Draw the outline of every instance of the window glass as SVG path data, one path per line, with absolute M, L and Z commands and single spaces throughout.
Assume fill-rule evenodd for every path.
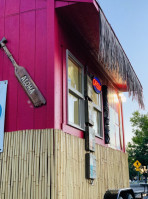
M 98 135 L 102 137 L 103 137 L 102 126 L 102 114 L 99 110 L 98 112 L 98 122 L 99 120 L 98 125 Z
M 92 99 L 93 103 L 97 106 L 99 106 L 99 94 L 96 93 L 92 87 Z
M 82 71 L 80 67 L 80 66 L 69 57 L 68 60 L 68 82 L 69 86 L 70 86 L 78 91 L 82 93 Z
M 116 125 L 116 148 L 119 149 L 120 149 L 120 138 L 119 127 L 120 126 Z
M 109 110 L 110 126 L 110 145 L 111 147 L 119 149 L 119 150 L 123 148 L 123 134 L 122 125 L 121 106 L 120 101 L 117 94 L 114 90 L 110 88 L 108 93 L 109 105 Z
M 84 81 L 83 76 L 84 78 L 83 72 L 83 68 L 82 66 L 74 56 L 68 51 L 67 52 L 67 61 L 68 79 L 68 124 L 69 124 L 77 128 L 85 129 L 84 128 L 85 117 L 84 110 L 84 95 L 83 97 L 84 92 L 84 88 L 83 81 Z
M 98 125 L 99 121 L 98 116 L 98 111 L 94 109 L 93 114 L 94 121 L 93 119 L 94 123 L 93 130 L 94 128 L 96 135 L 98 131 L 98 129 L 99 126 Z
M 68 107 L 69 115 L 69 121 L 75 124 L 79 125 L 79 99 L 77 98 L 73 95 L 69 93 L 69 98 L 68 96 L 69 104 L 69 109 Z
M 95 131 L 96 136 L 102 137 L 103 136 L 102 129 L 102 105 L 101 96 L 102 96 L 101 94 L 97 94 L 94 90 L 92 86 L 91 85 L 91 89 L 89 86 L 89 88 L 91 92 L 91 97 L 93 105 L 93 114 L 92 112 L 94 124 L 93 128 Z
M 123 149 L 123 132 L 122 119 L 121 110 L 121 106 L 120 104 L 119 112 L 120 118 L 120 122 L 119 120 L 120 124 L 120 137 L 121 149 Z
M 102 108 L 102 104 L 101 97 L 102 99 L 102 94 L 97 94 L 92 87 L 92 93 L 91 91 L 92 95 L 92 100 L 93 102 L 96 106 L 97 107 L 101 110 Z
M 116 126 L 114 120 L 115 122 L 115 113 L 114 109 L 110 106 L 109 108 L 110 122 L 110 145 L 114 148 L 116 148 L 116 139 L 115 141 L 116 137 Z
M 118 115 L 119 117 L 118 112 L 115 111 L 114 115 L 115 113 L 115 121 L 114 121 L 116 125 L 120 126 L 119 125 L 119 120 Z
M 102 133 L 102 113 L 96 109 L 94 107 L 93 115 L 94 121 L 93 119 L 94 123 L 93 129 L 95 130 L 96 136 L 102 137 L 103 136 Z
M 98 94 L 98 101 L 100 109 L 101 111 L 102 109 L 102 93 L 100 94 Z
M 89 118 L 92 120 L 94 112 L 94 109 L 93 104 L 90 100 L 88 103 L 89 114 Z

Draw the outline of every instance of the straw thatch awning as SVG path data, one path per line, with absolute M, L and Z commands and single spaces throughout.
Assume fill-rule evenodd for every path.
M 113 30 L 108 22 L 99 5 L 95 1 L 91 0 L 77 0 L 76 2 L 69 0 L 67 4 L 66 1 L 57 1 L 56 5 L 57 7 L 57 12 L 64 21 L 71 25 L 71 26 L 81 37 L 84 41 L 89 52 L 91 54 L 98 64 L 98 70 L 101 68 L 103 72 L 113 83 L 119 91 L 128 91 L 130 95 L 132 95 L 134 100 L 136 98 L 141 108 L 144 108 L 143 97 L 143 89 L 141 84 L 131 64 L 124 51 Z

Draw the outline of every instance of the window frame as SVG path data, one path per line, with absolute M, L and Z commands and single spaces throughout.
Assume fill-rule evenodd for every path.
M 103 133 L 103 107 L 102 96 L 102 92 L 99 94 L 95 93 L 98 95 L 98 99 L 100 94 L 100 105 L 97 106 L 93 101 L 93 107 L 95 111 L 98 111 L 96 112 L 101 114 L 101 119 L 100 123 L 101 125 L 100 129 L 101 135 L 100 135 L 97 133 L 95 133 L 95 136 L 98 138 L 103 139 L 104 138 Z M 101 108 L 100 106 L 101 104 Z M 98 121 L 99 123 L 99 120 Z
M 84 67 L 72 53 L 67 49 L 66 52 L 66 68 L 67 76 L 66 74 L 67 78 L 67 121 L 68 125 L 69 125 L 76 128 L 84 131 L 85 129 L 85 118 L 84 105 L 85 101 L 84 92 Z M 68 77 L 68 62 L 69 56 L 81 69 L 81 73 L 82 71 L 81 78 L 81 85 L 82 93 L 75 89 L 71 86 L 69 86 Z M 78 98 L 79 102 L 79 123 L 80 125 L 75 124 L 69 121 L 69 93 L 75 97 Z
M 122 106 L 122 102 L 119 96 L 119 94 L 117 90 L 113 87 L 114 88 L 110 87 L 109 88 L 109 94 L 112 95 L 116 95 L 117 99 L 117 103 L 113 98 L 111 102 L 109 102 L 109 112 L 110 128 L 110 136 L 112 136 L 112 131 L 114 135 L 114 140 L 115 144 L 111 142 L 109 145 L 111 148 L 121 151 L 123 151 L 125 150 L 124 139 L 124 130 L 123 121 Z M 116 116 L 112 117 L 111 114 L 111 108 L 114 112 L 114 115 L 117 114 L 117 117 Z M 112 130 L 111 127 L 112 126 L 111 123 L 114 125 L 115 129 Z M 114 118 L 112 121 L 111 118 Z M 117 123 L 116 118 L 118 121 Z M 118 129 L 117 131 L 115 130 Z

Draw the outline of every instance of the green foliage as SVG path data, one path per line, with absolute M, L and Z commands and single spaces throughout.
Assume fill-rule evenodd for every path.
M 133 163 L 137 160 L 144 166 L 148 165 L 148 114 L 142 115 L 144 114 L 141 114 L 137 111 L 133 113 L 131 119 L 130 119 L 133 129 L 134 136 L 131 143 L 128 143 L 127 151 L 129 156 L 129 165 L 130 177 L 131 179 L 135 176 L 137 172 L 135 170 L 133 166 Z

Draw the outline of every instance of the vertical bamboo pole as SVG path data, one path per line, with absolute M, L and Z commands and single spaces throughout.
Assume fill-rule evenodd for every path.
M 50 142 L 51 136 L 51 129 L 48 133 L 48 129 L 47 131 L 47 139 L 48 137 L 47 142 L 48 140 L 47 144 L 48 143 L 47 147 L 48 145 L 48 196 L 52 195 L 51 194 L 50 191 L 50 179 L 51 177 L 50 178 L 51 174 L 50 176 L 51 168 L 51 151 L 50 153 L 51 149 L 51 144 L 50 146 L 51 140 Z
M 56 199 L 58 199 L 58 193 L 57 195 L 58 188 L 57 183 L 58 181 L 57 176 L 58 178 L 57 174 L 58 174 L 57 168 L 58 170 L 57 163 L 58 159 L 57 158 L 58 153 L 57 148 L 58 145 L 57 144 L 58 137 L 59 131 L 58 130 L 54 130 L 54 160 L 55 166 L 54 164 L 55 170 L 54 174 L 55 173 L 54 179 L 55 187 L 54 194 Z
M 56 181 L 57 185 L 57 199 L 61 198 L 60 197 L 60 189 L 59 184 L 60 180 L 59 178 L 60 172 L 59 174 L 60 169 L 60 165 L 59 156 L 60 158 L 59 151 L 59 136 L 61 133 L 61 131 L 59 131 L 57 135 L 57 177 Z
M 128 170 L 127 155 L 123 153 L 110 148 L 106 148 L 102 146 L 96 145 L 96 150 L 95 154 L 97 159 L 97 178 L 95 181 L 94 186 L 91 186 L 85 178 L 85 155 L 84 140 L 64 133 L 58 130 L 57 129 L 53 135 L 53 130 L 45 130 L 32 130 L 7 133 L 4 137 L 4 152 L 0 154 L 0 198 L 4 199 L 8 198 L 11 199 L 15 198 L 26 199 L 48 198 L 49 199 L 68 199 L 81 198 L 90 199 L 95 198 L 102 199 L 106 189 L 111 188 L 128 187 L 128 180 L 120 181 L 120 176 L 123 171 L 127 170 L 125 175 L 128 177 Z
M 62 179 L 63 175 L 62 171 L 63 173 L 63 149 L 62 136 L 64 135 L 60 134 L 60 155 L 61 153 L 60 160 L 61 164 L 60 169 L 60 179 L 61 193 L 61 198 L 59 199 L 63 199 L 64 198 L 63 193 L 63 184 Z
M 51 156 L 51 165 L 50 169 L 51 177 L 51 199 L 55 199 L 54 196 L 54 172 L 55 172 L 54 168 L 54 164 L 53 151 L 53 130 L 51 130 L 50 137 L 51 138 L 50 141 L 51 150 L 50 148 L 51 152 L 50 150 Z
M 61 147 L 62 142 L 61 139 L 62 133 L 60 133 L 59 136 L 59 183 L 58 181 L 59 187 L 60 197 L 58 198 L 62 199 L 62 193 L 63 195 L 62 190 L 62 154 L 61 150 L 62 146 Z

